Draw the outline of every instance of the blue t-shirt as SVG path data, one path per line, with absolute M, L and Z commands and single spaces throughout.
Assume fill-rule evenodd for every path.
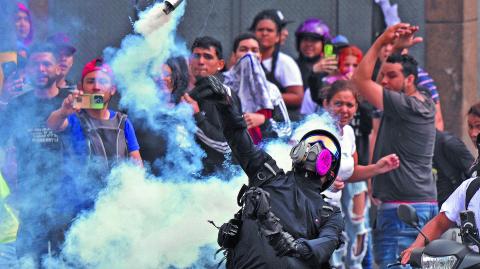
M 84 155 L 88 154 L 88 150 L 87 141 L 82 129 L 80 120 L 75 113 L 68 117 L 68 129 L 70 133 L 72 140 L 72 146 L 75 153 L 79 155 Z M 140 149 L 139 144 L 136 137 L 134 128 L 132 124 L 127 117 L 125 124 L 125 128 L 124 133 L 127 144 L 127 148 L 129 153 Z M 114 118 L 117 112 L 109 109 L 110 115 L 109 120 Z

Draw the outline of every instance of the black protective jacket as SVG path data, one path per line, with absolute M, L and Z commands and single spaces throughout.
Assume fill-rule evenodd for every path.
M 235 157 L 249 177 L 249 186 L 259 186 L 270 194 L 271 211 L 279 218 L 284 230 L 291 234 L 295 239 L 305 239 L 313 254 L 309 260 L 293 257 L 278 257 L 266 237 L 260 233 L 257 221 L 244 216 L 239 241 L 235 247 L 227 252 L 227 268 L 328 268 L 328 261 L 334 250 L 338 247 L 340 234 L 343 228 L 343 221 L 339 209 L 330 206 L 325 203 L 321 194 L 321 182 L 293 172 L 284 173 L 279 169 L 275 174 L 270 173 L 271 169 L 265 169 L 265 165 L 274 163 L 273 159 L 266 153 L 256 148 L 253 144 L 245 128 L 245 124 L 240 115 L 234 113 L 232 107 L 224 106 L 219 106 L 220 112 L 224 126 L 224 134 L 230 146 Z M 258 179 L 264 177 L 259 174 L 268 175 L 264 181 Z

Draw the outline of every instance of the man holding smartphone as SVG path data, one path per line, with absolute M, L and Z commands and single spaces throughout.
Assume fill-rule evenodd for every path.
M 112 70 L 102 59 L 98 58 L 86 64 L 82 72 L 82 76 L 80 88 L 65 98 L 60 108 L 52 112 L 47 122 L 48 126 L 57 132 L 68 131 L 71 136 L 75 154 L 86 157 L 89 159 L 101 160 L 104 165 L 103 167 L 107 172 L 114 162 L 129 157 L 142 166 L 142 161 L 139 150 L 139 146 L 132 123 L 128 120 L 126 115 L 122 113 L 108 109 L 109 102 L 116 92 Z
M 48 252 L 49 244 L 53 250 L 57 247 L 59 242 L 55 239 L 60 213 L 52 211 L 58 200 L 56 189 L 58 189 L 63 179 L 63 171 L 60 164 L 63 162 L 64 144 L 62 137 L 46 126 L 46 120 L 52 111 L 61 104 L 66 95 L 59 91 L 55 82 L 59 73 L 58 56 L 54 47 L 48 44 L 37 44 L 30 50 L 25 69 L 26 81 L 30 90 L 10 101 L 1 115 L 1 121 L 4 127 L 0 133 L 0 146 L 10 149 L 8 158 L 14 160 L 6 167 L 4 175 L 10 187 L 12 206 L 19 210 L 20 227 L 18 233 L 16 248 L 19 257 L 30 256 L 36 264 L 40 262 L 40 257 Z M 21 89 L 25 87 L 22 80 Z

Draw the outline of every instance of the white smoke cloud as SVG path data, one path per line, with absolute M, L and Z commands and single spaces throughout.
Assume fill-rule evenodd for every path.
M 182 268 L 190 267 L 201 268 L 207 264 L 214 265 L 213 256 L 216 247 L 217 230 L 206 220 L 213 220 L 220 224 L 231 218 L 238 209 L 235 199 L 242 183 L 248 182 L 244 175 L 228 182 L 213 177 L 208 179 L 198 180 L 192 178 L 192 174 L 201 168 L 201 158 L 204 154 L 194 140 L 195 124 L 191 115 L 191 108 L 185 105 L 172 106 L 167 104 L 167 99 L 156 87 L 149 73 L 149 66 L 163 63 L 168 57 L 180 54 L 187 55 L 185 44 L 175 44 L 175 31 L 179 21 L 185 10 L 185 2 L 167 17 L 161 11 L 162 3 L 158 3 L 141 14 L 140 19 L 133 27 L 140 35 L 128 35 L 123 41 L 120 49 L 106 49 L 115 77 L 122 94 L 121 104 L 128 109 L 129 114 L 146 121 L 153 130 L 165 130 L 172 145 L 165 158 L 177 162 L 175 169 L 165 167 L 162 178 L 156 178 L 146 173 L 143 169 L 128 163 L 121 164 L 109 174 L 107 187 L 101 191 L 95 203 L 94 209 L 77 217 L 66 235 L 66 239 L 61 254 L 58 258 L 45 257 L 44 266 L 50 268 Z M 25 263 L 25 269 L 30 267 Z
M 150 177 L 140 167 L 125 164 L 115 169 L 109 177 L 109 185 L 102 191 L 97 200 L 94 211 L 81 215 L 69 231 L 62 254 L 64 261 L 48 261 L 50 268 L 57 268 L 66 261 L 89 268 L 165 268 L 172 266 L 183 268 L 192 266 L 200 257 L 200 246 L 215 246 L 217 231 L 207 220 L 225 221 L 232 217 L 238 207 L 235 200 L 238 190 L 245 178 L 239 177 L 228 183 L 212 177 L 207 181 L 172 182 Z

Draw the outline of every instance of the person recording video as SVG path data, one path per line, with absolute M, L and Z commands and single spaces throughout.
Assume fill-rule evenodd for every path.
M 108 109 L 109 102 L 116 92 L 116 88 L 114 81 L 113 71 L 102 59 L 98 58 L 86 64 L 82 72 L 81 82 L 79 90 L 74 90 L 72 94 L 65 98 L 60 108 L 52 112 L 46 124 L 56 132 L 68 130 L 72 138 L 73 147 L 76 154 L 82 155 L 88 157 L 89 153 L 104 160 L 107 168 L 111 167 L 112 163 L 117 160 L 129 157 L 141 165 L 142 161 L 139 149 L 139 145 L 135 133 L 134 127 L 125 114 Z

